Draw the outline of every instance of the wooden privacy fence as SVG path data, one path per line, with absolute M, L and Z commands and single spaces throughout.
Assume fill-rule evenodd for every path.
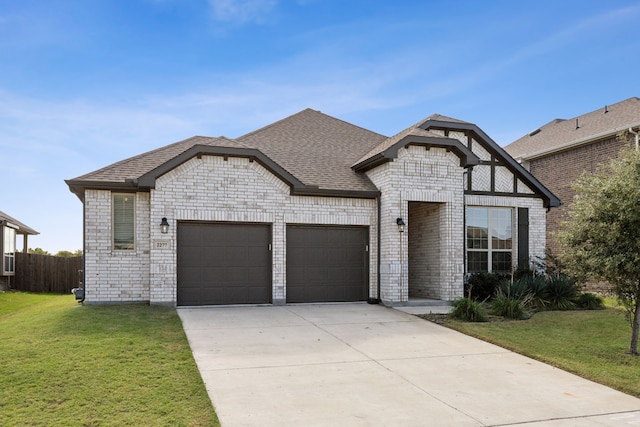
M 11 281 L 11 288 L 17 290 L 30 292 L 51 293 L 70 293 L 72 288 L 78 287 L 80 278 L 79 270 L 83 270 L 83 257 L 60 257 L 37 254 L 28 254 L 16 252 L 15 257 L 15 275 Z

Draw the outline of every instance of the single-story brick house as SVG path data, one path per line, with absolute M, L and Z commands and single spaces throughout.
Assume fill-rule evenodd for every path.
M 640 131 L 640 98 L 634 97 L 622 101 L 570 119 L 555 119 L 504 147 L 507 152 L 542 182 L 542 184 L 556 195 L 563 201 L 563 205 L 557 209 L 553 209 L 547 216 L 547 243 L 552 252 L 557 254 L 559 249 L 553 235 L 559 230 L 566 217 L 567 209 L 575 195 L 572 185 L 583 172 L 595 172 L 600 165 L 607 163 L 617 156 L 624 146 L 633 145 Z M 626 133 L 626 138 L 618 138 L 621 132 Z
M 40 234 L 37 231 L 5 213 L 0 210 L 0 252 L 2 256 L 0 260 L 0 291 L 10 289 L 12 285 L 12 279 L 15 274 L 15 255 L 17 248 L 17 236 L 22 236 L 23 249 L 23 253 L 28 252 L 28 236 Z
M 190 305 L 365 301 L 396 305 L 408 304 L 410 298 L 449 300 L 462 296 L 465 273 L 479 270 L 510 271 L 516 264 L 544 254 L 546 211 L 561 202 L 474 124 L 434 114 L 390 138 L 309 109 L 235 139 L 196 136 L 107 166 L 65 182 L 84 204 L 85 302 L 90 303 L 147 301 L 153 304 Z

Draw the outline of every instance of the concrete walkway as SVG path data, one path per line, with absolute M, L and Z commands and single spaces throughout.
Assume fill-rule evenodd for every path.
M 258 307 L 185 308 L 178 309 L 198 367 L 223 427 L 246 426 L 501 426 L 509 425 L 542 426 L 640 426 L 640 400 L 484 342 L 466 336 L 403 312 L 381 306 L 362 304 L 324 304 Z

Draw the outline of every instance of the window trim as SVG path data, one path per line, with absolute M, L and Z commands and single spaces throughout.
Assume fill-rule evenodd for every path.
M 112 227 L 111 240 L 112 247 L 114 251 L 125 251 L 127 252 L 135 250 L 137 241 L 136 236 L 137 227 L 136 226 L 136 193 L 112 193 L 112 219 L 111 223 Z M 120 197 L 131 197 L 132 205 L 131 222 L 132 220 L 131 229 L 131 243 L 127 243 L 126 245 L 131 247 L 126 247 L 121 243 L 116 243 L 116 198 Z
M 475 205 L 473 206 L 465 206 L 465 247 L 466 257 L 465 269 L 467 273 L 472 273 L 477 271 L 470 271 L 469 266 L 469 253 L 483 253 L 487 254 L 487 270 L 481 270 L 481 271 L 493 272 L 493 255 L 497 253 L 511 253 L 510 272 L 514 267 L 514 255 L 516 249 L 514 243 L 515 238 L 514 231 L 514 207 L 508 206 L 481 206 Z M 492 212 L 498 210 L 509 210 L 510 214 L 511 249 L 493 249 L 493 237 L 491 233 L 492 217 Z M 469 225 L 469 215 L 468 208 L 477 209 L 485 209 L 487 216 L 487 248 L 470 248 L 468 244 L 469 242 L 469 233 L 468 229 Z
M 2 257 L 1 262 L 2 272 L 2 276 L 15 276 L 15 263 L 16 241 L 16 235 L 17 233 L 15 229 L 6 225 L 2 225 L 2 234 L 1 232 L 2 244 L 1 246 L 2 250 Z M 5 243 L 7 239 L 7 234 L 9 231 L 12 232 L 12 236 L 10 235 L 9 237 L 11 245 L 12 252 L 6 252 L 7 248 L 5 247 Z

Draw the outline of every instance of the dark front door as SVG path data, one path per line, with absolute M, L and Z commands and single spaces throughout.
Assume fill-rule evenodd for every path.
M 364 227 L 340 226 L 315 226 L 289 225 L 287 229 L 287 268 L 286 299 L 288 303 L 301 302 L 319 302 L 362 301 L 368 298 L 368 229 Z
M 177 238 L 177 305 L 191 305 L 254 304 L 271 302 L 271 230 L 270 225 L 237 223 L 211 223 L 179 222 Z

